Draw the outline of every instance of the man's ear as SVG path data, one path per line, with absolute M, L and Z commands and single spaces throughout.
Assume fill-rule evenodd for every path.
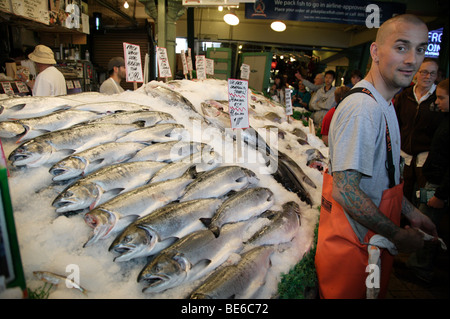
M 373 42 L 370 47 L 370 52 L 372 59 L 375 63 L 377 63 L 379 62 L 378 51 L 378 46 L 376 42 Z

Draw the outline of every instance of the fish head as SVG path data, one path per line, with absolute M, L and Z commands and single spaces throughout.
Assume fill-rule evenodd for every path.
M 138 282 L 143 282 L 145 286 L 142 291 L 145 293 L 157 293 L 173 287 L 177 286 L 183 282 L 187 276 L 187 271 L 189 270 L 190 266 L 189 262 L 182 256 L 170 254 L 162 253 L 150 262 L 141 272 L 138 277 Z
M 8 158 L 14 166 L 24 166 L 35 167 L 39 166 L 43 163 L 45 163 L 52 153 L 52 148 L 49 144 L 45 143 L 33 143 L 34 140 L 30 140 L 17 147 L 16 149 L 12 151 Z
M 202 103 L 201 104 L 201 109 L 203 114 L 208 117 L 217 117 L 221 116 L 223 111 L 224 111 L 223 108 L 217 106 L 212 103 L 215 101 L 207 101 Z
M 97 208 L 84 215 L 84 220 L 87 225 L 93 228 L 93 232 L 89 239 L 84 245 L 85 247 L 94 243 L 101 239 L 108 238 L 117 223 L 118 219 L 115 213 L 109 211 L 104 209 Z
M 55 164 L 50 168 L 49 172 L 54 176 L 53 179 L 55 181 L 67 180 L 72 178 L 77 177 L 83 174 L 85 170 L 87 165 L 86 161 L 81 157 L 71 156 Z
M 5 122 L 0 122 L 0 137 L 5 138 L 11 138 L 22 134 L 26 132 L 27 128 L 22 124 L 18 122 L 14 121 L 3 121 Z
M 113 261 L 127 261 L 135 258 L 149 255 L 149 253 L 153 248 L 157 241 L 157 236 L 155 232 L 149 228 L 131 224 L 131 225 L 124 230 L 113 242 L 109 248 L 109 250 L 119 254 Z
M 94 205 L 98 200 L 102 193 L 100 188 L 94 183 L 79 183 L 69 186 L 68 188 L 60 193 L 53 202 L 52 206 L 56 207 L 56 212 L 61 213 L 69 211 L 73 211 L 88 208 L 93 209 Z

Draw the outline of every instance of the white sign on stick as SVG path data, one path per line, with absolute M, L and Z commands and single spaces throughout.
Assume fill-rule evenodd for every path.
M 191 52 L 191 48 L 188 48 L 188 57 L 187 61 L 188 65 L 188 71 L 193 71 L 192 59 Z
M 124 52 L 124 57 L 126 69 L 126 82 L 138 82 L 143 83 L 143 75 L 140 49 L 139 45 L 136 45 L 123 42 Z
M 291 90 L 288 88 L 286 88 L 285 91 L 285 95 L 286 111 L 286 115 L 291 116 L 289 115 L 293 115 L 293 111 L 291 95 Z
M 167 49 L 162 47 L 157 47 L 157 58 L 159 74 L 159 77 L 164 78 L 172 77 L 172 75 L 169 62 L 168 60 Z
M 248 108 L 248 81 L 244 80 L 232 79 L 228 79 L 228 91 L 229 109 L 231 124 L 232 129 L 243 129 L 249 127 Z
M 241 79 L 249 80 L 250 70 L 250 65 L 246 64 L 242 64 L 241 67 Z
M 206 74 L 209 75 L 214 75 L 214 60 L 212 59 L 208 59 L 207 57 L 206 62 Z
M 206 59 L 204 55 L 196 55 L 196 70 L 197 78 L 198 80 L 202 80 L 206 79 Z
M 182 62 L 183 72 L 184 75 L 188 74 L 188 66 L 186 57 L 185 52 L 184 50 L 181 50 L 181 58 Z

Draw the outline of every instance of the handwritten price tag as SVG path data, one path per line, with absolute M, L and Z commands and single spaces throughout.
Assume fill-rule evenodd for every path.
M 157 58 L 159 74 L 159 77 L 164 78 L 172 77 L 172 75 L 169 62 L 166 48 L 161 47 L 157 47 Z
M 286 111 L 286 115 L 293 115 L 293 111 L 291 95 L 291 90 L 288 88 L 285 89 L 285 93 Z
M 250 65 L 246 64 L 242 64 L 241 67 L 241 79 L 249 80 L 250 72 Z
M 143 74 L 141 61 L 140 46 L 128 43 L 123 43 L 124 51 L 124 57 L 126 69 L 126 82 L 143 82 Z
M 204 55 L 196 55 L 196 68 L 197 78 L 198 80 L 202 80 L 206 79 L 206 59 Z
M 232 129 L 243 129 L 249 127 L 248 108 L 248 81 L 244 80 L 232 79 L 228 79 L 228 91 L 229 109 L 231 124 Z

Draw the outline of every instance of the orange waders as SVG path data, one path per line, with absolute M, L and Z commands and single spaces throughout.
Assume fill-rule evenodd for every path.
M 366 270 L 368 263 L 368 252 L 367 245 L 370 239 L 375 233 L 369 230 L 361 243 L 349 222 L 342 208 L 332 197 L 333 176 L 324 171 L 322 194 L 322 201 L 315 261 L 318 280 L 320 297 L 332 299 L 357 299 L 366 298 L 366 279 L 369 274 Z M 395 169 L 393 162 L 392 149 L 388 126 L 386 120 L 386 131 L 387 165 L 390 184 L 390 188 L 385 190 L 382 195 L 379 210 L 399 227 L 403 195 L 403 182 L 395 186 L 394 175 Z M 381 253 L 380 286 L 379 298 L 385 297 L 386 291 L 393 262 L 393 256 L 385 249 L 380 249 Z M 373 96 L 368 90 L 360 89 L 356 91 L 351 90 L 348 94 L 360 92 Z
M 315 259 L 316 269 L 318 278 L 320 297 L 330 299 L 361 299 L 366 298 L 366 279 L 369 274 L 365 271 L 368 264 L 367 244 L 362 244 L 354 232 L 341 206 L 332 199 L 331 193 L 333 180 L 330 174 L 324 172 L 324 178 L 322 194 L 322 202 L 319 225 L 318 240 Z M 400 217 L 403 195 L 403 183 L 402 183 L 384 191 L 379 207 L 380 211 L 396 224 L 400 225 Z M 394 257 L 385 249 L 381 249 L 381 270 L 379 299 L 385 296 Z M 368 243 L 374 233 L 369 230 L 364 239 L 364 243 Z

